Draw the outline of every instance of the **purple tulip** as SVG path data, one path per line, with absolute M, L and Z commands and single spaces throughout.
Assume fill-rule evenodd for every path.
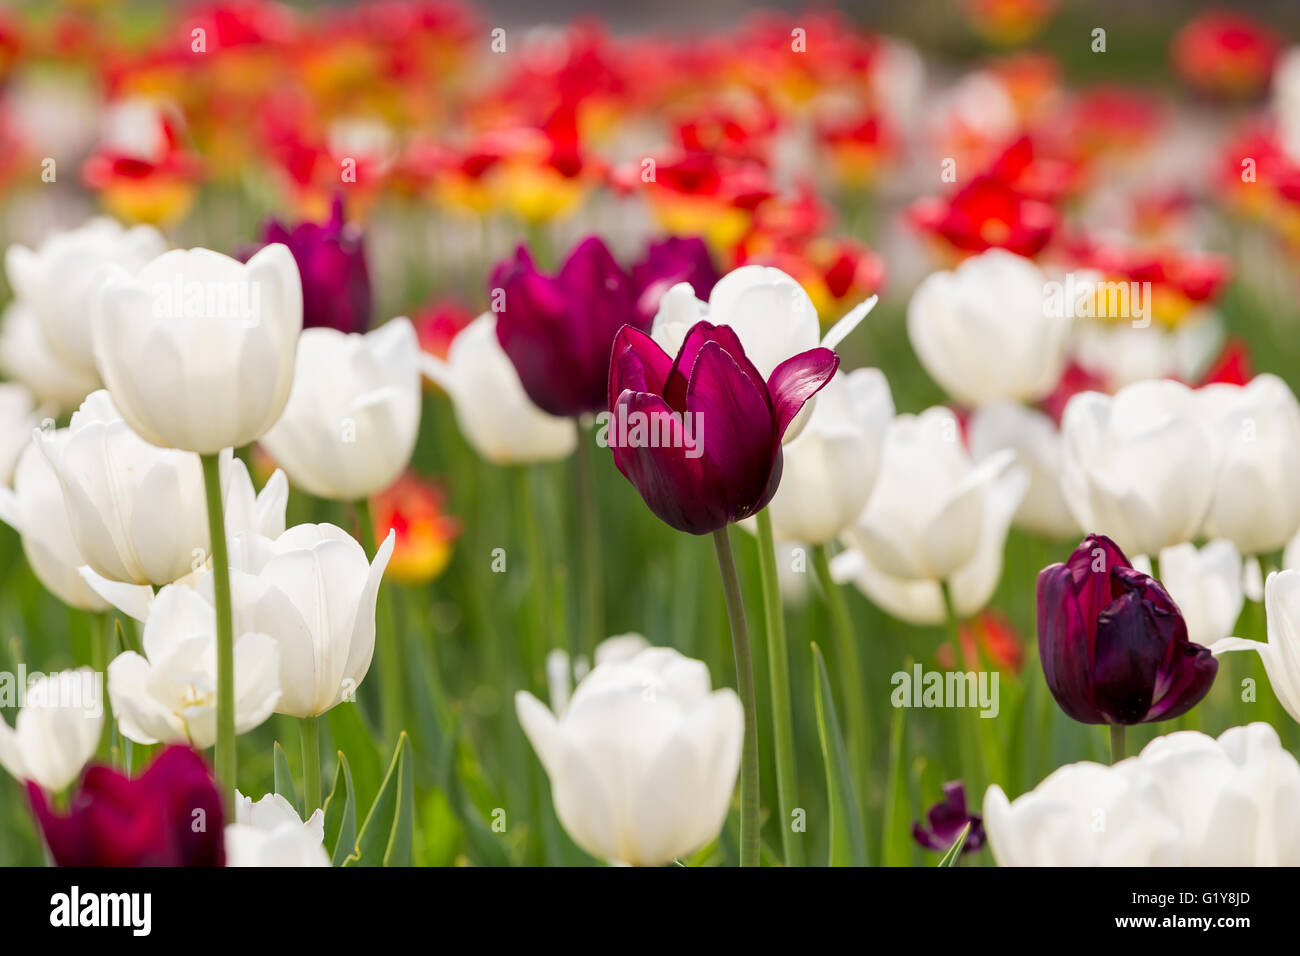
M 287 246 L 296 261 L 302 281 L 304 327 L 328 327 L 347 333 L 365 332 L 369 328 L 372 315 L 371 288 L 366 258 L 360 230 L 344 223 L 342 197 L 335 195 L 330 217 L 325 223 L 302 222 L 290 228 L 273 219 L 266 224 L 263 233 L 263 244 L 282 243 Z
M 707 300 L 719 277 L 705 242 L 697 237 L 672 237 L 649 244 L 641 261 L 632 267 L 632 279 L 638 291 L 636 310 L 642 328 L 648 328 L 658 310 L 660 299 L 674 285 L 685 282 L 691 285 L 697 298 Z
M 766 382 L 748 359 L 733 329 L 702 321 L 691 327 L 675 360 L 664 352 L 648 335 L 629 325 L 620 331 L 611 358 L 608 399 L 611 416 L 606 437 L 619 470 L 636 487 L 651 510 L 673 528 L 695 534 L 710 533 L 758 512 L 770 501 L 779 484 L 782 468 L 782 436 L 805 402 L 831 380 L 839 359 L 830 349 L 814 348 L 780 363 Z
M 526 249 L 520 246 L 513 258 L 497 265 L 491 276 L 491 287 L 505 295 L 496 322 L 497 339 L 513 364 L 532 403 L 552 415 L 568 417 L 604 410 L 611 348 L 622 325 L 639 321 L 636 312 L 636 292 L 633 282 L 599 238 L 589 236 L 574 249 L 555 277 L 538 271 Z
M 173 745 L 163 750 L 141 776 L 132 779 L 107 766 L 95 765 L 86 771 L 81 785 L 71 797 L 65 815 L 51 809 L 41 788 L 29 782 L 28 795 L 53 860 L 61 866 L 224 866 L 223 816 L 220 797 L 203 757 L 185 745 Z
M 928 829 L 919 822 L 913 824 L 913 837 L 918 844 L 927 849 L 945 853 L 952 848 L 967 823 L 972 824 L 961 854 L 978 852 L 984 846 L 985 838 L 981 815 L 969 812 L 963 782 L 957 781 L 944 784 L 944 800 L 931 807 L 927 813 Z
M 1037 583 L 1037 621 L 1040 658 L 1048 686 L 1057 702 L 1070 717 L 1083 723 L 1128 725 L 1175 718 L 1187 712 L 1207 694 L 1219 666 L 1208 648 L 1190 642 L 1182 613 L 1158 581 L 1134 569 L 1115 543 L 1103 535 L 1088 535 L 1065 563 L 1051 565 L 1040 572 Z

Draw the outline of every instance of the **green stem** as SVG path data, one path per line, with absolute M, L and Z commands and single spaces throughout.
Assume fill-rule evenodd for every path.
M 741 766 L 740 864 L 743 867 L 759 865 L 759 805 L 760 801 L 756 704 L 751 653 L 740 587 L 727 528 L 723 527 L 712 533 L 720 569 L 730 626 L 738 689 L 744 711 L 744 737 Z
M 212 558 L 217 637 L 217 735 L 215 747 L 215 770 L 227 819 L 233 819 L 236 780 L 236 752 L 233 629 L 228 556 L 223 514 L 218 454 L 201 455 Z
M 91 665 L 94 670 L 103 673 L 107 665 L 108 651 L 108 641 L 107 616 L 105 612 L 87 612 L 88 617 L 91 658 Z
M 576 469 L 576 508 L 582 564 L 584 571 L 581 589 L 584 612 L 583 619 L 583 642 L 580 649 L 593 661 L 595 648 L 603 636 L 603 607 L 602 574 L 598 538 L 597 505 L 594 492 L 593 464 L 591 446 L 592 436 L 577 422 L 579 430 Z
M 1119 724 L 1110 724 L 1109 729 L 1111 760 L 1112 764 L 1126 758 L 1126 726 Z
M 988 767 L 978 709 L 967 706 L 959 716 L 961 722 L 959 735 L 968 792 L 983 793 L 989 781 Z M 941 588 L 946 620 L 950 631 L 954 652 L 960 661 L 962 652 L 961 631 L 961 619 L 955 608 L 948 581 L 942 581 Z
M 523 649 L 528 673 L 528 687 L 533 690 L 545 687 L 545 657 L 553 636 L 548 634 L 549 608 L 548 569 L 545 560 L 542 536 L 538 519 L 539 506 L 533 487 L 533 475 L 530 466 L 517 468 L 517 483 L 516 506 L 520 514 L 525 547 L 529 585 L 527 600 L 527 616 L 525 632 L 529 640 Z
M 850 767 L 854 787 L 860 795 L 860 811 L 863 817 L 863 830 L 866 831 L 867 794 L 869 777 L 870 727 L 866 705 L 867 699 L 863 684 L 861 659 L 851 620 L 842 591 L 831 577 L 828 556 L 824 546 L 819 545 L 812 548 L 813 567 L 826 600 L 841 678 L 847 722 Z
M 759 563 L 763 601 L 774 731 L 774 745 L 783 852 L 786 866 L 803 866 L 804 860 L 802 843 L 793 827 L 793 817 L 797 804 L 797 775 L 785 624 L 779 586 L 776 554 L 770 514 L 766 508 L 756 515 L 758 535 Z
M 321 780 L 318 718 L 313 716 L 300 719 L 304 774 L 304 810 L 309 815 L 321 807 Z
M 404 705 L 402 662 L 398 641 L 399 635 L 393 620 L 390 589 L 381 583 L 377 599 L 376 641 L 380 678 L 382 732 L 385 740 L 395 741 L 401 728 Z M 372 561 L 377 548 L 372 514 L 369 499 L 360 499 L 354 503 L 363 547 L 368 558 Z

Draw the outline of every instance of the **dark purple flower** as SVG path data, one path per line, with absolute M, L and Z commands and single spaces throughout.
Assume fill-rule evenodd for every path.
M 347 333 L 365 332 L 369 328 L 372 316 L 371 288 L 366 258 L 360 230 L 344 223 L 342 197 L 335 195 L 330 217 L 325 223 L 302 222 L 290 228 L 273 219 L 263 229 L 263 244 L 282 243 L 287 246 L 296 262 L 303 283 L 303 327 L 328 327 Z
M 915 841 L 924 848 L 943 853 L 951 849 L 968 822 L 972 825 L 962 850 L 962 854 L 978 852 L 984 846 L 985 836 L 980 815 L 969 812 L 963 782 L 956 781 L 944 784 L 944 800 L 931 807 L 926 814 L 927 828 L 919 822 L 915 822 L 912 830 Z
M 140 777 L 130 778 L 107 766 L 95 765 L 86 770 L 81 786 L 72 794 L 65 814 L 60 814 L 48 804 L 43 790 L 29 782 L 28 793 L 35 815 L 54 861 L 61 866 L 224 866 L 223 814 L 220 797 L 207 765 L 199 754 L 185 745 L 172 745 L 163 750 Z
M 490 278 L 491 290 L 500 290 L 504 297 L 497 316 L 496 331 L 499 342 L 513 364 L 530 399 L 548 414 L 567 417 L 604 410 L 611 348 L 620 328 L 627 323 L 641 323 L 636 314 L 636 291 L 631 278 L 622 269 L 599 238 L 589 236 L 572 251 L 556 276 L 548 276 L 538 271 L 526 249 L 520 246 L 513 258 L 497 265 Z M 490 292 L 495 306 L 497 292 Z
M 673 286 L 683 282 L 691 285 L 697 298 L 707 300 L 719 277 L 705 242 L 697 237 L 671 237 L 649 244 L 641 261 L 632 267 L 632 278 L 638 294 L 636 309 L 641 328 L 649 328 L 664 293 Z
M 1219 666 L 1208 648 L 1190 642 L 1182 613 L 1158 581 L 1134 569 L 1118 546 L 1106 536 L 1088 535 L 1065 563 L 1051 565 L 1040 572 L 1037 583 L 1037 620 L 1039 653 L 1047 684 L 1058 704 L 1071 717 L 1083 723 L 1134 724 L 1175 718 L 1187 712 L 1207 694 Z
M 646 334 L 628 325 L 618 335 L 611 358 L 608 399 L 611 415 L 604 438 L 612 449 L 616 465 L 658 517 L 676 529 L 695 534 L 710 533 L 758 512 L 771 500 L 782 473 L 782 436 L 805 402 L 829 381 L 838 366 L 838 357 L 830 349 L 814 348 L 780 363 L 766 382 L 748 359 L 733 329 L 701 321 L 690 329 L 676 358 L 670 357 Z

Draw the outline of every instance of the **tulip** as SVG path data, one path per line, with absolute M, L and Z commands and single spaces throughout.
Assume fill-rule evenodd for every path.
M 19 533 L 24 553 L 34 574 L 51 593 L 70 606 L 89 611 L 103 611 L 108 605 L 83 579 L 78 570 L 85 563 L 70 525 L 65 497 L 56 475 L 36 442 L 29 437 L 28 444 L 20 459 L 15 473 L 13 489 L 0 488 L 0 519 Z
M 1211 312 L 1200 310 L 1185 317 L 1173 328 L 1167 329 L 1155 324 L 1139 328 L 1126 322 L 1079 321 L 1075 323 L 1072 348 L 1076 362 L 1096 375 L 1110 392 L 1146 380 L 1168 378 L 1189 381 L 1213 359 L 1222 341 L 1223 329 L 1221 320 Z
M 715 838 L 723 824 L 736 782 L 744 729 L 743 707 L 731 689 L 712 690 L 707 666 L 668 648 L 649 648 L 631 658 L 601 662 L 581 682 L 559 718 L 529 693 L 521 691 L 515 697 L 517 716 L 551 781 L 553 802 L 560 822 L 578 845 L 600 859 L 635 865 L 659 865 L 688 855 Z
M 74 782 L 87 762 L 93 757 L 102 734 L 104 719 L 100 674 L 87 667 L 42 676 L 25 688 L 25 700 L 12 729 L 0 718 L 0 764 L 19 781 L 29 781 L 46 790 L 59 793 Z
M 924 848 L 938 852 L 945 853 L 953 847 L 964 829 L 969 825 L 970 829 L 962 849 L 962 855 L 978 852 L 984 845 L 985 835 L 980 814 L 969 812 L 964 786 L 961 781 L 943 784 L 944 800 L 934 805 L 927 811 L 925 827 L 919 822 L 914 822 L 912 832 L 914 840 Z
M 1270 574 L 1265 582 L 1264 599 L 1266 617 L 1267 643 L 1235 637 L 1225 637 L 1215 642 L 1210 649 L 1216 657 L 1230 651 L 1253 650 L 1259 654 L 1276 697 L 1293 719 L 1300 721 L 1300 571 L 1289 569 Z
M 172 250 L 152 260 L 133 277 L 120 269 L 107 277 L 92 318 L 97 366 L 124 419 L 142 437 L 155 445 L 209 454 L 244 445 L 263 436 L 281 416 L 290 395 L 298 336 L 302 326 L 302 289 L 297 268 L 286 246 L 275 244 L 262 249 L 245 264 L 206 249 Z
M 90 767 L 63 815 L 50 806 L 43 792 L 34 783 L 27 786 L 36 819 L 54 861 L 61 866 L 222 866 L 224 861 L 221 799 L 203 757 L 188 747 L 176 744 L 163 750 L 140 776 L 130 777 L 101 764 Z
M 648 335 L 628 325 L 618 334 L 610 367 L 608 403 L 615 428 L 628 432 L 608 439 L 617 467 L 634 485 L 655 515 L 676 529 L 694 534 L 713 533 L 764 508 L 777 490 L 782 468 L 782 436 L 805 402 L 831 379 L 839 360 L 830 349 L 815 348 L 784 361 L 764 381 L 730 327 L 701 322 L 691 329 L 675 359 L 666 354 Z M 651 437 L 642 442 L 635 423 L 644 422 Z M 633 422 L 629 431 L 622 422 Z
M 1037 620 L 1039 655 L 1050 692 L 1067 715 L 1081 723 L 1127 725 L 1172 719 L 1186 713 L 1207 694 L 1219 667 L 1208 648 L 1190 642 L 1182 613 L 1159 582 L 1133 568 L 1119 547 L 1105 535 L 1088 535 L 1065 563 L 1052 564 L 1039 573 L 1037 585 Z
M 34 311 L 20 301 L 14 301 L 5 309 L 0 336 L 0 367 L 7 377 L 24 385 L 34 394 L 39 402 L 55 411 L 63 411 L 76 408 L 88 394 L 100 387 L 98 371 L 80 372 L 59 358 L 48 345 Z
M 497 318 L 496 334 L 500 345 L 513 364 L 528 397 L 545 412 L 567 418 L 604 409 L 611 347 L 622 325 L 636 320 L 636 287 L 599 238 L 588 237 L 573 250 L 555 277 L 539 272 L 525 248 L 519 247 L 514 258 L 498 264 L 489 279 Z
M 113 660 L 108 667 L 108 692 L 122 735 L 140 744 L 185 741 L 200 749 L 212 746 L 217 737 L 217 657 L 214 603 L 194 589 L 174 584 L 162 589 L 153 603 L 142 636 L 144 655 L 128 650 Z M 253 729 L 269 718 L 281 696 L 278 676 L 281 656 L 277 642 L 266 634 L 241 630 L 234 643 L 234 722 L 237 735 Z
M 291 253 L 301 276 L 303 328 L 328 328 L 344 333 L 365 333 L 372 319 L 371 287 L 365 251 L 360 229 L 354 225 L 344 223 L 343 197 L 336 193 L 333 199 L 329 219 L 323 223 L 304 222 L 288 227 L 273 218 L 264 227 L 262 240 L 266 244 L 282 243 Z
M 32 395 L 24 386 L 13 383 L 0 383 L 0 485 L 12 485 L 18 460 L 30 443 L 30 436 L 33 429 L 39 427 L 41 420 L 40 414 L 36 408 Z
M 891 614 L 916 623 L 937 624 L 947 619 L 942 586 L 948 586 L 954 610 L 961 619 L 974 615 L 989 601 L 1001 575 L 1003 549 L 1011 520 L 1025 492 L 1028 480 L 1022 469 L 1012 467 L 1015 455 L 1007 448 L 975 463 L 962 446 L 956 416 L 946 407 L 934 407 L 917 416 L 903 414 L 895 418 L 885 436 L 881 468 L 865 510 L 843 536 L 848 549 L 835 556 L 830 569 L 838 582 L 853 581 L 868 597 Z
M 650 244 L 641 260 L 631 268 L 631 278 L 638 291 L 636 306 L 637 327 L 645 329 L 652 323 L 664 294 L 672 287 L 681 283 L 689 284 L 698 295 L 708 297 L 719 278 L 706 244 L 699 237 L 670 237 Z
M 76 375 L 97 382 L 91 320 L 101 286 L 110 273 L 119 269 L 132 276 L 168 248 L 164 236 L 151 226 L 123 227 L 113 219 L 101 217 L 91 220 L 80 227 L 51 235 L 36 251 L 15 243 L 5 251 L 5 270 L 18 301 L 30 311 L 53 355 Z
M 1199 548 L 1189 542 L 1163 549 L 1158 556 L 1160 581 L 1183 615 L 1191 643 L 1209 646 L 1231 634 L 1241 612 L 1245 600 L 1244 587 L 1243 560 L 1235 545 L 1227 539 L 1216 539 Z M 1133 562 L 1144 573 L 1151 573 L 1148 563 L 1139 558 Z
M 307 329 L 300 337 L 290 399 L 281 418 L 262 439 L 262 444 L 287 473 L 291 482 L 318 497 L 349 501 L 370 497 L 392 484 L 410 463 L 419 427 L 421 399 L 418 343 L 410 320 L 402 316 L 366 334 L 345 334 L 331 328 Z
M 374 527 L 374 540 L 366 543 L 367 548 L 379 548 L 391 530 L 395 537 L 393 552 L 387 568 L 388 576 L 407 585 L 423 585 L 437 577 L 445 570 L 452 554 L 452 544 L 461 531 L 461 524 L 445 511 L 445 490 L 441 485 L 423 480 L 412 472 L 408 472 L 373 499 Z
M 37 431 L 35 440 L 60 484 L 73 537 L 85 563 L 109 581 L 159 585 L 170 583 L 191 573 L 206 560 L 209 550 L 209 532 L 199 456 L 187 452 L 156 447 L 138 436 L 123 420 L 107 391 L 94 392 L 73 415 L 68 428 L 49 432 Z M 259 513 L 273 525 L 277 505 L 281 528 L 288 490 L 282 478 L 270 481 L 252 511 L 236 511 L 228 504 L 235 531 Z M 253 501 L 250 481 L 242 463 L 226 465 L 225 498 Z
M 1263 722 L 1228 729 L 1217 740 L 1195 731 L 1181 731 L 1154 739 L 1135 757 L 1108 767 L 1089 762 L 1070 764 L 1055 771 L 1034 789 L 1011 802 L 997 785 L 988 788 L 983 807 L 984 824 L 995 860 L 1002 866 L 1293 866 L 1300 864 L 1300 764 L 1283 748 L 1274 729 Z
M 477 453 L 494 464 L 503 465 L 559 460 L 573 454 L 578 439 L 576 426 L 571 419 L 556 417 L 541 410 L 528 396 L 511 361 L 497 340 L 497 316 L 485 312 L 454 337 L 445 361 L 426 354 L 421 358 L 424 375 L 441 386 L 454 403 L 456 419 L 463 436 Z
M 279 794 L 268 794 L 256 802 L 236 791 L 235 821 L 225 827 L 224 838 L 227 867 L 327 867 L 332 864 L 322 844 L 324 837 L 324 811 L 317 808 L 304 823 L 289 801 Z
M 952 272 L 935 272 L 922 281 L 911 297 L 907 313 L 908 336 L 916 353 L 929 375 L 957 401 L 976 406 L 999 401 L 1032 402 L 1047 396 L 1060 378 L 1065 362 L 1065 352 L 1073 314 L 1067 303 L 1058 309 L 1049 308 L 1047 277 L 1033 262 L 1001 249 L 992 249 L 964 261 Z
M 1214 492 L 1217 453 L 1213 437 L 1199 415 L 1194 392 L 1174 381 L 1147 381 L 1125 387 L 1112 397 L 1089 391 L 1074 396 L 1067 405 L 1062 419 L 1063 461 L 1062 485 L 1067 502 L 1080 525 L 1110 536 L 1135 553 L 1155 554 L 1165 547 L 1194 539 L 1199 533 Z
M 1027 490 L 1014 518 L 1014 524 L 1034 533 L 1057 539 L 1074 538 L 1081 532 L 1078 524 L 1067 504 L 1061 487 L 1062 471 L 1062 443 L 1060 433 L 1051 418 L 1043 412 L 1014 403 L 1000 402 L 981 406 L 973 412 L 967 426 L 967 436 L 972 458 L 981 461 L 1008 447 L 1015 452 L 1017 465 L 1025 471 L 1029 478 Z
M 894 416 L 894 406 L 887 381 L 878 369 L 859 369 L 847 374 L 838 371 L 822 390 L 808 422 L 798 437 L 784 446 L 784 466 L 779 487 L 768 506 L 776 539 L 822 545 L 834 539 L 863 512 L 880 467 L 885 434 Z
M 1245 385 L 1211 384 L 1197 391 L 1197 399 L 1222 456 L 1204 524 L 1204 536 L 1230 538 L 1244 554 L 1270 553 L 1279 549 L 1300 529 L 1300 503 L 1293 491 L 1300 483 L 1300 406 L 1290 388 L 1275 375 L 1258 375 Z

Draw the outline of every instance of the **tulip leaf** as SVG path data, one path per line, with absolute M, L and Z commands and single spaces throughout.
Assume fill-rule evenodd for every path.
M 913 862 L 911 833 L 909 827 L 907 783 L 904 767 L 906 763 L 904 749 L 904 708 L 896 708 L 891 723 L 889 747 L 889 765 L 885 788 L 885 801 L 882 815 L 881 864 L 887 866 L 908 866 Z
M 413 819 L 413 783 L 409 737 L 402 731 L 387 773 L 361 828 L 352 853 L 344 860 L 344 866 L 401 866 L 409 864 Z
M 865 840 L 848 763 L 847 754 L 837 717 L 829 679 L 820 649 L 814 641 L 811 645 L 814 661 L 814 702 L 821 748 L 826 769 L 830 823 L 830 866 L 865 866 L 867 861 Z
M 303 808 L 296 791 L 286 755 L 279 743 L 275 741 L 273 745 L 274 792 L 288 800 L 298 814 L 301 819 L 303 815 Z
M 356 811 L 351 774 L 345 755 L 339 750 L 333 787 L 324 805 L 324 845 L 331 854 L 333 866 L 341 866 L 356 844 Z
M 968 820 L 951 848 L 946 852 L 938 864 L 939 867 L 954 867 L 960 857 L 972 827 L 972 822 Z

